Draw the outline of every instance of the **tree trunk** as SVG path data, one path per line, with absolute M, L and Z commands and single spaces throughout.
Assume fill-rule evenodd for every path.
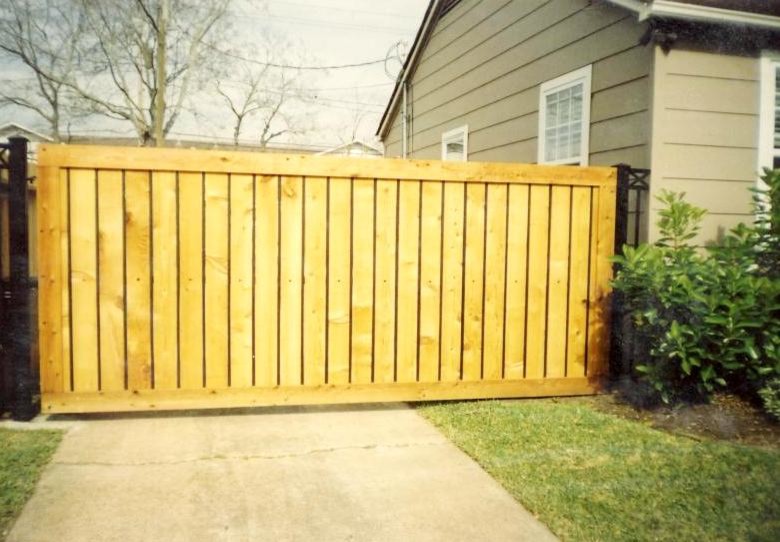
M 156 67 L 157 89 L 155 96 L 153 130 L 153 136 L 155 141 L 155 145 L 159 147 L 164 145 L 165 106 L 166 82 L 166 51 L 167 25 L 169 14 L 169 0 L 160 0 L 159 13 L 157 24 L 157 34 Z

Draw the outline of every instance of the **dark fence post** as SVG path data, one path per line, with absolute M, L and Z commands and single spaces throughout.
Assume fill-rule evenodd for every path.
M 627 362 L 625 354 L 625 346 L 631 341 L 624 336 L 625 327 L 624 322 L 625 316 L 623 295 L 615 290 L 612 294 L 612 305 L 610 355 L 610 372 L 612 377 L 618 377 L 625 374 Z M 617 255 L 622 253 L 622 247 L 628 242 L 629 190 L 631 166 L 624 164 L 617 164 L 617 191 L 615 231 L 615 244 L 614 253 Z M 617 264 L 613 264 L 613 272 L 617 272 Z
M 27 421 L 36 415 L 36 409 L 33 400 L 31 360 L 31 327 L 29 261 L 29 240 L 27 206 L 27 184 L 28 180 L 27 161 L 27 139 L 20 137 L 9 137 L 9 228 L 10 276 L 6 296 L 9 330 L 6 335 L 8 344 L 8 358 L 13 366 L 14 396 L 12 400 L 12 415 L 14 419 Z

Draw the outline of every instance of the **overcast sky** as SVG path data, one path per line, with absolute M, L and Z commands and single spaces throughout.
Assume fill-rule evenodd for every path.
M 308 57 L 306 64 L 317 66 L 329 66 L 367 62 L 385 58 L 395 43 L 404 42 L 410 47 L 427 5 L 427 0 L 266 0 L 264 8 L 261 0 L 234 0 L 228 16 L 237 37 L 247 40 L 265 30 L 298 44 Z M 316 128 L 294 139 L 301 143 L 316 145 L 337 144 L 344 141 L 357 121 L 357 137 L 372 142 L 383 109 L 393 88 L 393 80 L 387 75 L 384 63 L 352 68 L 307 71 L 306 87 L 317 97 L 308 114 Z M 223 112 L 207 112 L 205 120 L 183 114 L 169 135 L 169 139 L 193 139 L 198 136 L 213 139 L 230 138 L 232 133 L 231 118 Z M 127 127 L 127 134 L 132 135 L 131 127 L 108 123 L 102 120 L 81 126 L 73 132 L 93 133 L 104 128 L 116 135 Z M 37 127 L 46 126 L 28 114 L 3 110 L 3 122 L 16 120 Z M 391 60 L 386 67 L 394 74 L 398 73 L 399 63 Z

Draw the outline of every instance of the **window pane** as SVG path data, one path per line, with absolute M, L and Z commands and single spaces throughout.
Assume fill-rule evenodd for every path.
M 557 101 L 550 100 L 551 96 L 548 96 L 548 100 L 546 109 L 545 122 L 547 127 L 553 126 L 556 122 L 557 110 Z
M 578 82 L 566 88 L 546 94 L 544 98 L 544 128 L 545 150 L 543 160 L 550 161 L 572 160 L 579 157 L 582 137 L 584 115 L 583 104 L 584 82 Z
M 451 141 L 446 143 L 446 153 L 445 155 L 447 160 L 462 161 L 464 156 L 464 145 L 462 140 L 458 141 Z

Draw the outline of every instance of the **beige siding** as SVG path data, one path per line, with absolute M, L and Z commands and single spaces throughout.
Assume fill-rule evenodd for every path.
M 636 45 L 644 30 L 627 11 L 608 5 L 581 0 L 526 0 L 522 2 L 502 0 L 463 0 L 438 22 L 425 48 L 411 83 L 410 158 L 439 158 L 442 133 L 467 123 L 469 127 L 469 160 L 535 162 L 537 153 L 539 87 L 542 83 L 586 65 L 593 64 L 592 94 L 591 163 L 597 165 L 628 162 L 637 167 L 649 167 L 649 74 L 652 63 L 652 49 Z M 399 107 L 385 140 L 386 156 L 401 156 L 401 116 Z
M 654 59 L 652 167 L 650 231 L 650 240 L 657 239 L 659 233 L 655 224 L 658 205 L 654 198 L 663 189 L 686 193 L 688 201 L 708 210 L 709 214 L 703 223 L 698 243 L 716 242 L 727 230 L 741 221 L 751 221 L 750 187 L 754 186 L 758 168 L 757 147 L 759 64 L 757 57 L 699 51 L 684 43 L 678 43 L 667 55 L 657 48 Z

